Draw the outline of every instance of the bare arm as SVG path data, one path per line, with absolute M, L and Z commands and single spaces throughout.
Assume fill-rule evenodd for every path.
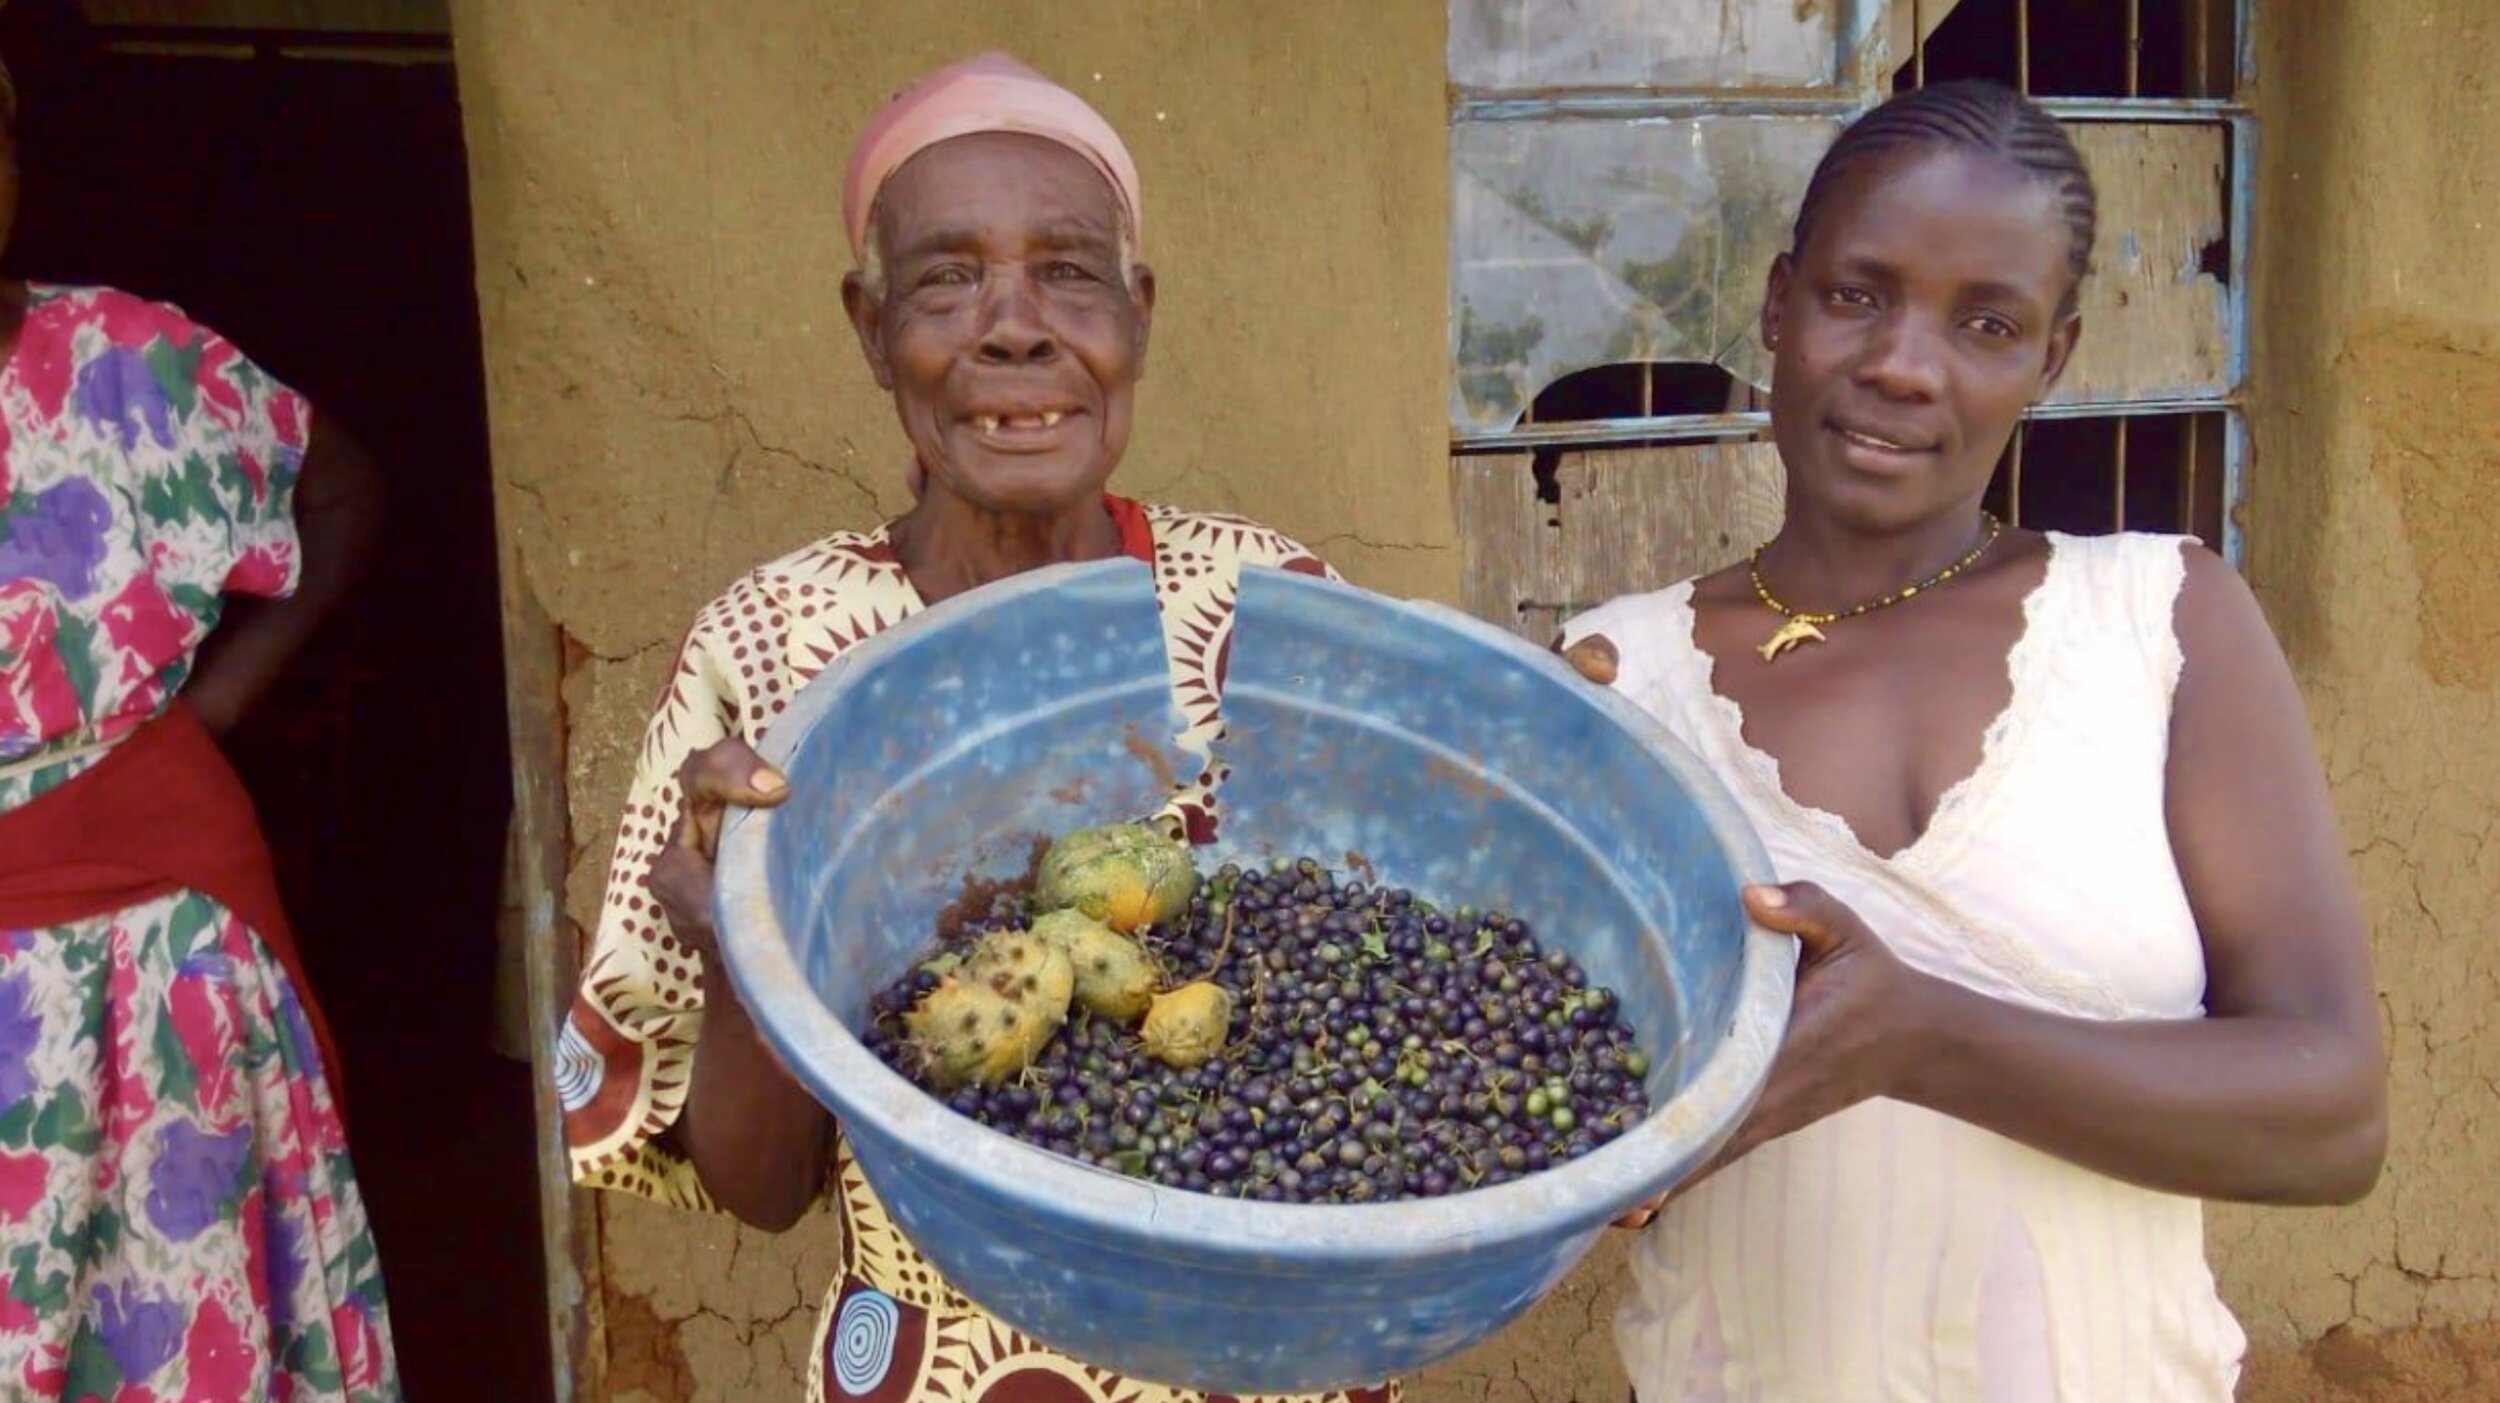
M 755 1027 L 719 957 L 712 915 L 713 866 L 727 805 L 774 806 L 787 797 L 786 782 L 746 745 L 732 738 L 690 756 L 679 774 L 685 801 L 673 839 L 651 868 L 651 888 L 676 934 L 702 952 L 704 1009 L 686 1101 L 669 1134 L 692 1163 L 714 1201 L 746 1222 L 776 1232 L 792 1227 L 813 1203 L 825 1179 L 832 1123 L 829 1113 L 789 1076 Z
M 2327 1203 L 2357 1200 L 2375 1183 L 2386 1149 L 2385 1064 L 2362 918 L 2321 768 L 2290 671 L 2246 586 L 2213 555 L 2193 550 L 2176 620 L 2186 661 L 2173 718 L 2167 812 L 2173 847 L 2206 950 L 2208 1017 L 2172 1023 L 2102 1023 L 2040 1015 L 1948 986 L 1929 992 L 1927 1054 L 1908 1060 L 1897 1094 L 2092 1168 L 2151 1187 L 2210 1198 L 2279 1203 Z
M 1782 1051 L 1756 1110 L 1703 1176 L 1757 1146 L 1874 1096 L 1892 1097 L 1951 1115 L 2107 1175 L 2160 1190 L 2214 1199 L 2291 1204 L 2351 1202 L 2369 1191 L 2383 1162 L 2386 1134 L 2385 1063 L 2359 906 L 2300 700 L 2288 668 L 2247 587 L 2214 556 L 2193 551 L 2176 619 L 2186 662 L 2174 708 L 2166 792 L 2172 846 L 2206 951 L 2207 1017 L 2173 1021 L 2101 1021 L 2061 1016 L 2001 1001 L 1908 968 L 1844 905 L 1810 883 L 1748 890 L 1747 906 L 1764 926 L 1798 936 L 1802 947 L 1796 1001 Z M 1612 677 L 1616 650 L 1600 636 L 1566 654 L 1593 681 Z
M 241 720 L 350 591 L 372 555 L 381 527 L 383 492 L 380 475 L 362 445 L 337 424 L 325 418 L 316 424 L 295 489 L 294 510 L 301 562 L 296 590 L 285 599 L 231 599 L 182 695 L 211 730 L 221 734 Z

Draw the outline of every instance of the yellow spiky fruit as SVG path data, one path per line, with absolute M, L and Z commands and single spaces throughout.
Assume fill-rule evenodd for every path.
M 1220 1051 L 1226 1040 L 1235 997 L 1220 985 L 1201 979 L 1154 997 L 1139 1032 L 1144 1051 L 1174 1068 L 1196 1068 Z
M 943 1091 L 967 1084 L 996 1085 L 1022 1072 L 1040 1057 L 1065 1020 L 1074 987 L 1073 967 L 1062 950 L 1025 932 L 1005 932 L 986 937 L 961 967 L 927 994 L 904 1017 L 905 1028 L 925 1079 Z
M 1097 1017 L 1122 1023 L 1132 1023 L 1147 1011 L 1161 982 L 1161 969 L 1140 943 L 1080 911 L 1066 910 L 1046 914 L 1034 922 L 1030 933 L 1037 939 L 1046 941 L 1066 955 L 1074 971 L 1074 1001 Z

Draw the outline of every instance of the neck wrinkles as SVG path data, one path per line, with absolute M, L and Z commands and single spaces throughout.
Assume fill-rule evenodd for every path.
M 1118 528 L 1098 496 L 1048 516 L 989 511 L 957 497 L 933 480 L 925 497 L 889 528 L 894 548 L 907 578 L 925 601 L 934 602 L 1023 572 L 1050 565 L 1111 558 L 1122 551 Z

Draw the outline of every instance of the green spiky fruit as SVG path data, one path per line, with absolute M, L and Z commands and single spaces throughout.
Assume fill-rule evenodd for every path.
M 1186 911 L 1198 879 L 1186 846 L 1149 825 L 1119 824 L 1074 831 L 1050 845 L 1037 873 L 1036 902 L 1044 910 L 1077 909 L 1122 933 L 1133 934 L 1150 925 L 1172 921 Z

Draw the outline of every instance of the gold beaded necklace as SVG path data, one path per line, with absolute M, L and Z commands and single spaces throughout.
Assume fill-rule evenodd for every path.
M 1802 643 L 1827 641 L 1823 627 L 1844 619 L 1857 617 L 1904 601 L 1943 584 L 1976 562 L 2001 535 L 2002 521 L 1983 510 L 1984 535 L 1964 556 L 1932 575 L 1881 598 L 1844 611 L 1819 613 L 1797 611 L 1773 596 L 1759 571 L 1760 557 L 1770 542 L 1756 549 L 1749 562 L 1749 577 L 1753 590 L 1762 603 L 1786 620 L 1757 650 L 1767 664 Z

